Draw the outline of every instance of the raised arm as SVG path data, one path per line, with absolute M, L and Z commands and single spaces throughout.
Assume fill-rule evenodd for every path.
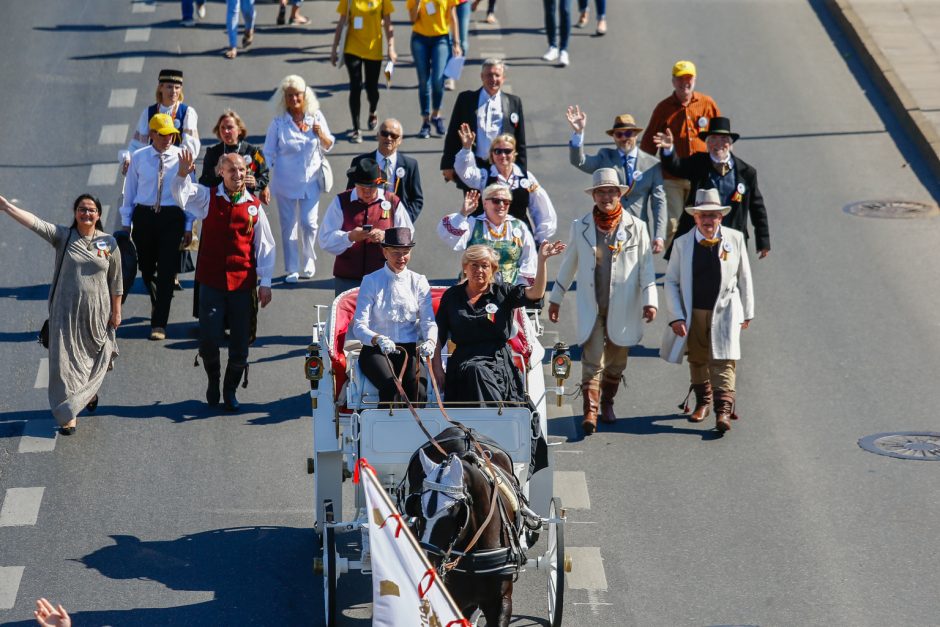
M 0 195 L 0 209 L 8 214 L 16 221 L 28 228 L 32 229 L 37 219 L 35 215 L 28 211 L 20 208 L 14 205 L 4 197 Z

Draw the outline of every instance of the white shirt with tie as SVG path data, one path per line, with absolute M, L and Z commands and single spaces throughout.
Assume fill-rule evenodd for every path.
M 139 149 L 132 154 L 124 185 L 124 201 L 120 209 L 121 222 L 124 227 L 130 226 L 135 205 L 153 206 L 157 204 L 158 187 L 161 191 L 159 197 L 161 207 L 178 206 L 171 192 L 170 178 L 176 175 L 181 149 L 177 146 L 171 145 L 162 153 L 157 152 L 151 145 Z M 191 226 L 191 221 L 187 219 L 187 228 Z
M 494 138 L 501 133 L 503 118 L 501 91 L 497 91 L 494 95 L 490 96 L 485 89 L 481 89 L 478 101 L 477 112 L 476 146 L 475 151 L 476 156 L 488 161 L 490 147 Z

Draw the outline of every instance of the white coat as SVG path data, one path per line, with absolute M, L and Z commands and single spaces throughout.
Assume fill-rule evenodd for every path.
M 720 232 L 722 249 L 727 252 L 727 259 L 722 260 L 720 289 L 713 312 L 711 334 L 712 358 L 716 360 L 740 360 L 740 341 L 741 323 L 754 317 L 754 298 L 751 273 L 743 233 L 721 225 Z M 692 300 L 692 262 L 696 228 L 675 239 L 664 282 L 667 322 L 685 320 L 687 330 L 691 330 Z M 659 356 L 670 363 L 681 363 L 684 355 L 687 335 L 679 338 L 667 324 Z
M 659 307 L 655 281 L 655 273 L 648 232 L 643 222 L 625 211 L 618 227 L 618 241 L 623 241 L 623 248 L 612 261 L 609 304 L 607 315 L 607 336 L 618 346 L 633 346 L 641 341 L 645 324 L 642 314 L 645 306 Z M 591 212 L 572 222 L 567 247 L 563 255 L 558 275 L 548 301 L 559 305 L 576 277 L 578 286 L 576 298 L 577 322 L 577 343 L 582 344 L 588 340 L 598 314 L 594 283 L 596 262 L 595 249 L 597 243 L 595 223 Z

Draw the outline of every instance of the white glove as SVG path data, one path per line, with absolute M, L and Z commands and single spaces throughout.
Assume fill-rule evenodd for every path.
M 376 344 L 382 353 L 386 355 L 396 351 L 396 346 L 394 342 L 388 337 L 379 335 L 376 339 Z
M 433 356 L 436 346 L 435 342 L 432 340 L 426 340 L 418 346 L 418 355 L 425 358 L 429 358 Z

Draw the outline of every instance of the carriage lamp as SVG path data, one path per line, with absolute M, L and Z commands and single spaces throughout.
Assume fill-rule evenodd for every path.
M 551 369 L 560 391 L 562 389 L 563 383 L 570 375 L 571 363 L 568 346 L 563 342 L 559 341 L 554 346 L 552 352 L 552 364 Z M 562 393 L 556 394 L 558 407 L 562 406 Z
M 304 374 L 306 379 L 310 381 L 311 390 L 317 390 L 319 382 L 322 378 L 324 373 L 324 364 L 320 354 L 320 347 L 317 342 L 308 346 L 304 364 Z M 313 408 L 316 409 L 317 398 L 314 396 L 312 400 Z

